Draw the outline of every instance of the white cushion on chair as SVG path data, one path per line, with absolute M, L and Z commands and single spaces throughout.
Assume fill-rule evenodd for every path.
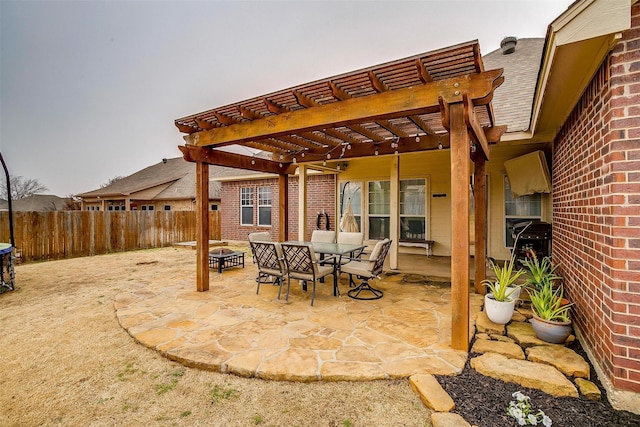
M 341 272 L 344 273 L 350 274 L 361 277 L 372 277 L 371 270 L 374 264 L 370 261 L 351 261 L 341 267 Z
M 356 244 L 361 245 L 363 242 L 363 233 L 357 232 L 340 232 L 337 239 L 337 243 L 352 244 Z
M 327 230 L 313 230 L 311 238 L 311 242 L 334 243 L 336 236 L 336 232 Z
M 249 242 L 270 242 L 271 240 L 271 236 L 269 232 L 254 232 L 248 234 L 248 238 Z
M 385 243 L 386 243 L 390 240 L 387 238 L 385 239 L 377 242 L 369 258 L 369 261 L 375 261 L 378 257 Z

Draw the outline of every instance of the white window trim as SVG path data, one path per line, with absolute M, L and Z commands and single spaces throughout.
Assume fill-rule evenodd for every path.
M 260 221 L 261 216 L 260 214 L 262 209 L 269 207 L 273 214 L 272 203 L 272 191 L 271 187 L 267 186 L 257 187 L 258 204 L 257 208 L 257 222 L 259 227 L 272 227 L 272 215 L 270 215 L 269 224 L 261 224 Z M 260 192 L 264 189 L 267 189 L 269 193 L 269 204 L 261 204 Z
M 254 187 L 240 187 L 240 225 L 245 226 L 254 226 Z M 248 208 L 251 207 L 252 214 L 252 218 L 250 223 L 243 223 L 243 208 Z M 243 190 L 250 190 L 250 198 L 247 200 L 251 203 L 244 206 L 243 202 L 244 200 L 243 198 L 244 194 Z

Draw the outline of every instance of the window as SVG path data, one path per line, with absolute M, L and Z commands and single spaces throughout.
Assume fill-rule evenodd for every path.
M 149 205 L 148 208 L 149 211 L 153 211 L 154 209 L 154 205 Z
M 400 234 L 399 238 L 402 240 L 418 239 L 422 240 L 426 239 L 426 223 L 425 219 L 426 205 L 426 183 L 424 179 L 413 179 L 409 180 L 400 180 Z
M 504 179 L 505 219 L 505 247 L 512 247 L 514 242 L 513 233 L 513 226 L 520 222 L 535 220 L 541 220 L 542 208 L 541 194 L 537 194 L 522 196 L 514 198 L 511 192 L 510 185 L 507 177 L 505 175 Z
M 390 236 L 390 181 L 372 181 L 368 183 L 368 238 L 372 240 L 381 240 Z
M 258 226 L 271 226 L 271 187 L 259 187 L 258 190 Z
M 210 209 L 212 211 L 218 211 L 218 205 L 214 204 L 211 204 Z
M 147 210 L 147 206 L 145 205 L 141 205 L 141 209 L 142 211 L 146 211 Z
M 241 217 L 240 219 L 241 225 L 253 225 L 253 188 L 241 188 Z
M 165 211 L 169 211 L 171 210 L 171 206 L 169 205 L 164 205 L 164 209 Z

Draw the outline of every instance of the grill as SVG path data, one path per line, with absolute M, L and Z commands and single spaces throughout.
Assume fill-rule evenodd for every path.
M 539 259 L 551 255 L 551 247 L 552 231 L 551 224 L 540 221 L 514 223 L 513 232 L 513 237 L 520 235 L 515 248 L 516 260 L 524 260 L 534 252 Z

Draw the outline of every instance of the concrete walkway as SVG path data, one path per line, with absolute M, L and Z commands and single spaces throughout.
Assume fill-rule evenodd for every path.
M 389 274 L 371 283 L 385 292 L 383 299 L 372 301 L 353 300 L 345 295 L 348 289 L 347 276 L 343 275 L 340 286 L 342 297 L 332 296 L 332 277 L 324 284 L 318 284 L 314 306 L 310 307 L 310 292 L 303 291 L 297 281 L 292 281 L 289 302 L 277 298 L 278 288 L 269 284 L 260 286 L 260 294 L 256 295 L 256 269 L 248 256 L 246 267 L 226 270 L 221 274 L 211 271 L 209 292 L 195 292 L 195 284 L 177 284 L 161 288 L 142 284 L 116 296 L 115 306 L 119 323 L 138 342 L 188 366 L 266 379 L 300 381 L 370 380 L 392 378 L 403 378 L 422 373 L 451 375 L 461 372 L 467 359 L 467 353 L 450 349 L 451 332 L 450 287 L 448 280 L 416 274 Z M 482 304 L 482 297 L 470 292 L 470 335 L 475 331 L 473 321 Z

